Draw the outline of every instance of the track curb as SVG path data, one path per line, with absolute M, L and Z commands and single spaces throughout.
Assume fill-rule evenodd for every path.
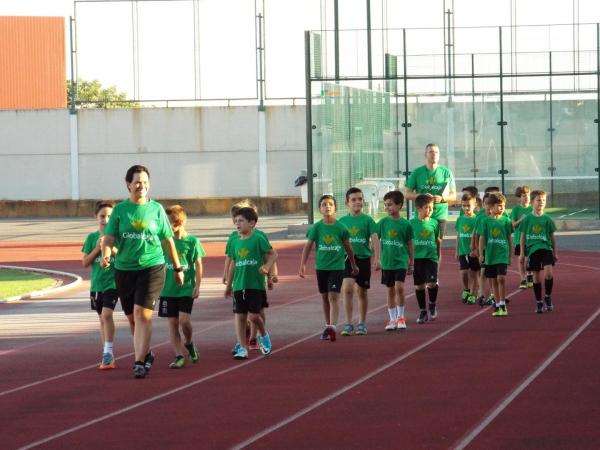
M 79 286 L 82 282 L 82 278 L 76 274 L 54 270 L 34 268 L 21 266 L 0 265 L 0 268 L 20 270 L 59 276 L 70 278 L 74 281 L 58 286 L 35 291 L 22 295 L 5 298 L 0 298 L 0 304 L 5 303 L 15 303 L 20 301 L 42 296 L 59 293 Z

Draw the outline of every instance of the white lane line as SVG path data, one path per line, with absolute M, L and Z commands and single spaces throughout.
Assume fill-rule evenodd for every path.
M 460 322 L 447 330 L 409 351 L 352 382 L 306 407 L 294 414 L 252 436 L 246 440 L 231 447 L 231 449 L 236 450 L 244 448 L 250 445 L 316 409 L 333 400 L 350 390 L 369 380 L 432 344 L 456 330 L 480 315 L 484 313 L 489 313 L 489 308 L 484 308 L 478 312 L 464 319 Z M 507 296 L 507 299 L 522 291 L 520 290 L 516 290 Z
M 261 360 L 263 358 L 256 358 L 204 377 L 195 381 L 142 401 L 133 404 L 121 409 L 81 424 L 32 443 L 18 449 L 23 450 L 35 447 L 103 421 L 111 418 L 152 402 L 213 379 L 219 376 L 247 366 Z M 310 334 L 273 351 L 272 354 L 277 354 L 316 336 L 321 332 Z M 317 297 L 321 294 L 313 294 L 286 304 L 287 305 L 301 301 L 311 297 Z M 388 305 L 384 304 L 368 311 L 372 313 L 387 306 Z M 414 293 L 406 296 L 407 299 L 415 295 Z M 277 305 L 281 307 L 286 305 Z
M 568 266 L 573 267 L 584 268 L 596 271 L 600 270 L 600 268 L 598 267 L 594 267 L 590 266 L 573 264 L 567 263 L 562 263 L 559 258 L 559 261 L 556 263 L 562 266 Z
M 0 392 L 0 397 L 39 385 L 48 382 L 63 378 L 72 375 L 91 369 L 96 369 L 98 364 L 94 363 L 83 367 L 59 374 L 20 386 Z M 193 335 L 198 335 L 223 325 L 231 325 L 231 319 L 227 320 L 221 321 L 194 332 Z M 311 294 L 287 303 L 273 306 L 269 309 L 273 310 L 278 309 L 318 296 L 320 294 Z M 115 358 L 116 361 L 133 356 L 133 351 Z M 155 348 L 170 344 L 170 341 L 164 341 L 157 344 L 153 344 L 151 348 Z
M 511 393 L 472 431 L 458 442 L 453 448 L 457 450 L 462 450 L 474 440 L 522 391 L 523 391 L 564 351 L 600 314 L 600 308 L 599 308 L 568 338 L 564 341 L 552 355 L 548 358 L 528 377 Z

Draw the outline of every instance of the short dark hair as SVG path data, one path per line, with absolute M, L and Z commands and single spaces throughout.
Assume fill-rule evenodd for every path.
M 461 191 L 466 191 L 468 192 L 474 197 L 478 196 L 479 191 L 478 190 L 476 186 L 465 186 L 467 187 L 463 187 Z
M 493 192 L 491 193 L 490 193 L 488 198 L 488 202 L 490 205 L 494 205 L 502 203 L 506 204 L 506 198 L 502 193 L 498 192 Z
M 541 196 L 545 196 L 548 194 L 543 190 L 539 189 L 531 192 L 531 200 L 534 200 L 536 197 Z
M 356 187 L 352 187 L 348 189 L 345 195 L 346 199 L 346 202 L 349 201 L 349 198 L 351 194 L 360 193 L 362 194 L 362 190 Z
M 168 215 L 170 222 L 178 226 L 183 225 L 187 218 L 187 215 L 184 208 L 180 205 L 176 204 L 177 205 L 172 205 L 166 208 L 166 214 Z
M 462 195 L 461 200 L 462 201 L 471 201 L 476 199 L 477 197 L 478 196 L 474 196 L 470 193 L 466 193 Z
M 430 203 L 434 203 L 434 199 L 432 195 L 428 194 L 418 194 L 415 200 L 415 205 L 417 208 L 421 208 Z
M 337 203 L 334 196 L 330 194 L 325 194 L 321 196 L 318 202 L 318 206 L 320 207 L 323 200 L 328 199 L 329 199 L 333 200 L 335 208 L 337 209 Z
M 485 193 L 500 192 L 501 192 L 499 187 L 495 186 L 490 186 L 485 189 Z
M 254 209 L 257 213 L 257 208 L 255 204 L 250 200 L 248 199 L 244 199 L 232 205 L 231 210 L 231 216 L 234 217 L 241 208 L 248 207 Z
M 475 196 L 477 206 L 480 208 L 483 207 L 483 201 L 478 195 L 476 198 Z
M 134 165 L 129 168 L 126 173 L 125 180 L 128 183 L 132 183 L 133 179 L 135 173 L 140 173 L 145 172 L 148 176 L 149 179 L 150 177 L 150 173 L 147 167 L 146 167 L 142 165 Z
M 96 217 L 100 210 L 106 207 L 114 208 L 115 204 L 115 202 L 111 200 L 100 200 L 96 202 L 94 212 L 94 217 L 95 215 Z
M 258 220 L 258 215 L 256 211 L 253 208 L 249 207 L 242 207 L 236 212 L 234 217 L 240 216 L 244 217 L 248 222 L 252 221 L 257 222 Z
M 397 190 L 393 190 L 386 193 L 383 198 L 384 201 L 390 199 L 395 203 L 393 204 L 400 205 L 401 208 L 402 207 L 404 202 L 404 196 L 402 192 Z
M 526 194 L 530 192 L 530 190 L 528 186 L 526 185 L 522 185 L 524 186 L 518 186 L 515 191 L 515 195 L 518 199 L 519 198 L 524 194 Z

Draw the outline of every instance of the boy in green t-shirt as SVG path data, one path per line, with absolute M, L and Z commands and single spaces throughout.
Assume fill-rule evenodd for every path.
M 223 284 L 227 284 L 227 275 L 233 266 L 233 261 L 229 258 L 228 253 L 233 241 L 239 239 L 239 233 L 235 229 L 228 238 L 225 249 L 225 260 L 223 278 Z M 247 325 L 246 334 L 246 343 L 248 350 L 259 350 L 257 338 L 257 329 L 250 320 Z M 258 214 L 257 206 L 250 199 L 245 199 L 235 203 L 230 209 L 232 221 L 235 227 L 235 217 L 241 208 L 248 207 L 252 209 Z M 267 286 L 268 290 L 272 290 L 275 284 L 278 280 L 278 269 L 276 261 L 267 275 Z M 266 326 L 266 318 L 265 309 L 269 306 L 266 295 L 260 313 L 262 319 Z M 253 231 L 259 234 L 269 242 L 267 235 L 256 227 Z M 231 351 L 235 354 L 235 348 Z
M 491 194 L 496 190 L 488 192 L 488 189 L 498 189 L 494 187 L 491 188 L 487 188 L 482 200 L 482 206 L 476 213 L 476 219 L 471 242 L 471 252 L 480 260 L 483 255 L 479 253 L 479 240 L 481 232 L 481 228 L 484 221 L 488 218 L 491 213 L 490 210 L 491 206 L 488 201 Z M 477 298 L 477 302 L 481 308 L 486 304 L 491 305 L 495 304 L 495 299 L 491 290 L 491 286 L 488 278 L 485 277 L 484 266 L 482 263 L 479 275 L 479 294 Z
M 306 272 L 306 264 L 313 246 L 316 242 L 316 254 L 315 261 L 318 289 L 322 299 L 323 312 L 326 324 L 325 328 L 320 337 L 321 340 L 329 340 L 333 343 L 336 339 L 336 329 L 339 313 L 338 299 L 343 280 L 346 255 L 350 263 L 352 276 L 358 275 L 359 271 L 355 261 L 355 256 L 349 240 L 350 234 L 348 229 L 336 219 L 336 204 L 335 199 L 332 195 L 326 194 L 319 199 L 319 209 L 322 215 L 323 219 L 313 224 L 307 233 L 307 241 L 303 249 L 299 271 L 299 276 L 304 279 Z
M 414 267 L 413 276 L 416 296 L 420 310 L 420 314 L 417 323 L 422 324 L 429 320 L 434 321 L 437 317 L 437 310 L 436 301 L 439 287 L 437 283 L 438 275 L 438 265 L 441 260 L 441 240 L 438 222 L 432 216 L 434 205 L 432 196 L 428 194 L 419 194 L 415 200 L 415 206 L 417 210 L 418 216 L 410 220 L 413 235 L 414 257 Z M 428 315 L 426 301 L 426 287 L 429 300 L 429 318 Z
M 499 317 L 508 316 L 506 302 L 506 285 L 505 279 L 510 262 L 512 242 L 511 236 L 513 231 L 511 220 L 504 215 L 506 199 L 501 193 L 490 193 L 488 199 L 488 203 L 490 210 L 490 216 L 483 220 L 479 229 L 479 245 L 481 262 L 485 263 L 484 274 L 490 280 L 495 299 L 493 317 Z
M 190 359 L 194 363 L 199 362 L 199 354 L 197 348 L 192 340 L 193 334 L 191 315 L 194 299 L 199 297 L 203 269 L 202 264 L 202 259 L 205 255 L 204 249 L 197 238 L 187 234 L 185 228 L 187 217 L 185 210 L 179 205 L 173 205 L 166 209 L 173 232 L 175 245 L 184 275 L 184 285 L 177 285 L 172 274 L 174 267 L 170 259 L 166 264 L 166 274 L 165 283 L 160 295 L 158 316 L 168 318 L 171 344 L 175 354 L 175 360 L 168 366 L 174 369 L 183 368 L 187 361 L 184 355 L 186 349 Z
M 115 330 L 113 315 L 118 299 L 118 294 L 116 289 L 113 265 L 103 269 L 100 265 L 105 226 L 111 215 L 115 202 L 108 200 L 101 200 L 95 204 L 95 215 L 99 229 L 87 236 L 82 248 L 82 266 L 91 268 L 91 280 L 90 293 L 91 309 L 97 312 L 100 323 L 100 334 L 103 347 L 102 359 L 98 369 L 115 369 L 113 349 Z M 110 261 L 114 261 L 114 254 L 117 250 L 113 248 L 113 254 Z
M 515 205 L 511 211 L 510 216 L 514 230 L 513 241 L 515 244 L 514 252 L 515 256 L 520 256 L 521 251 L 520 242 L 520 237 L 521 233 L 519 227 L 525 216 L 532 212 L 532 208 L 530 205 L 530 190 L 528 186 L 525 185 L 516 187 L 515 196 L 519 203 Z M 521 278 L 519 289 L 525 289 L 528 287 L 533 287 L 533 276 L 531 272 L 527 272 L 525 265 L 525 260 L 519 259 L 519 271 Z
M 529 259 L 527 269 L 533 272 L 533 289 L 536 301 L 536 312 L 553 311 L 554 307 L 551 298 L 553 283 L 553 266 L 558 259 L 557 252 L 557 245 L 555 236 L 556 226 L 554 222 L 548 215 L 544 214 L 544 210 L 546 202 L 546 193 L 542 190 L 536 190 L 531 193 L 533 204 L 533 212 L 525 217 L 520 225 L 521 231 L 520 243 L 522 251 L 519 259 L 524 260 L 527 255 Z M 544 276 L 544 283 L 545 291 L 544 302 L 542 302 L 542 289 L 541 285 L 542 271 Z
M 455 256 L 458 260 L 463 284 L 463 292 L 461 297 L 461 301 L 466 304 L 475 304 L 477 292 L 479 287 L 479 275 L 481 268 L 478 258 L 475 253 L 471 248 L 471 240 L 475 227 L 476 218 L 475 214 L 476 198 L 469 193 L 464 193 L 461 199 L 461 202 L 463 215 L 458 218 L 456 222 L 457 240 L 456 238 Z
M 376 224 L 372 217 L 362 213 L 364 199 L 362 191 L 358 188 L 352 187 L 346 193 L 346 204 L 349 209 L 349 213 L 338 220 L 347 227 L 350 235 L 349 240 L 355 255 L 355 260 L 360 272 L 356 275 L 352 275 L 352 269 L 349 259 L 346 257 L 342 286 L 342 296 L 345 309 L 346 323 L 340 333 L 344 336 L 354 335 L 354 328 L 352 324 L 353 306 L 353 298 L 355 289 L 358 295 L 359 318 L 356 330 L 357 335 L 367 335 L 366 318 L 368 306 L 368 291 L 370 287 L 371 269 L 371 256 L 373 252 L 376 262 L 379 258 L 379 242 L 376 231 Z
M 235 315 L 235 328 L 237 341 L 233 351 L 233 357 L 239 360 L 248 358 L 248 350 L 246 342 L 247 321 L 250 320 L 256 327 L 259 334 L 257 338 L 260 351 L 264 356 L 272 351 L 272 343 L 260 313 L 266 298 L 266 292 L 265 277 L 269 272 L 277 257 L 268 240 L 254 230 L 258 217 L 253 208 L 245 207 L 239 210 L 234 218 L 239 237 L 231 243 L 228 256 L 233 262 L 233 269 L 229 271 L 225 294 L 226 298 L 233 294 L 233 311 Z
M 412 274 L 414 262 L 413 237 L 413 231 L 408 221 L 399 215 L 404 201 L 404 195 L 399 191 L 392 191 L 384 194 L 384 207 L 388 216 L 381 219 L 377 224 L 377 232 L 381 248 L 381 259 L 377 260 L 375 270 L 382 270 L 381 283 L 387 287 L 387 300 L 389 320 L 384 328 L 388 331 L 406 329 L 405 311 L 405 299 L 404 282 L 407 274 Z

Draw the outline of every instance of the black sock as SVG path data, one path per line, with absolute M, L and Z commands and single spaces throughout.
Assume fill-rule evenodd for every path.
M 538 283 L 534 282 L 533 285 L 533 289 L 535 297 L 537 302 L 540 302 L 542 299 L 542 294 L 541 283 Z
M 431 288 L 428 287 L 427 289 L 429 298 L 429 302 L 434 304 L 436 303 L 438 291 L 439 287 L 436 285 L 435 287 Z
M 421 310 L 426 310 L 426 294 L 424 289 L 422 290 L 416 290 L 415 293 L 417 299 L 418 305 Z
M 553 284 L 553 278 L 549 278 L 551 279 L 545 279 L 544 283 L 545 287 L 545 295 L 549 296 L 552 294 Z

